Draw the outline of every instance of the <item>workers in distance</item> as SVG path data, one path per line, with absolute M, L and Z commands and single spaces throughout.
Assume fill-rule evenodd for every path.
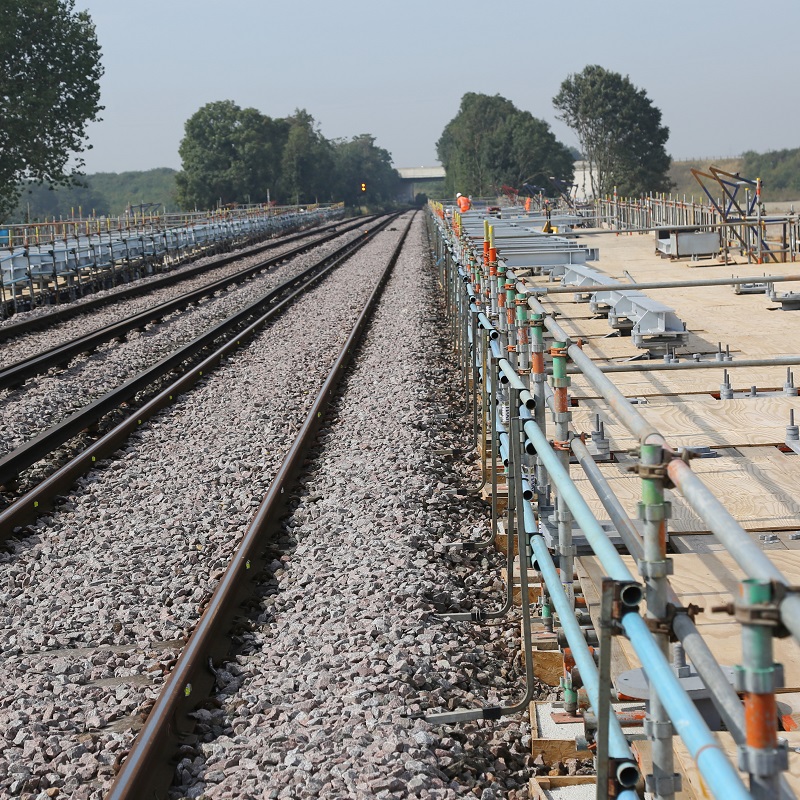
M 456 202 L 462 214 L 470 210 L 471 206 L 471 202 L 469 198 L 465 196 L 460 193 L 457 193 L 456 198 Z

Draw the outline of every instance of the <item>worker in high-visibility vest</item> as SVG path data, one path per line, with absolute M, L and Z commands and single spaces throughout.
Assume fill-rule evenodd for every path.
M 460 193 L 457 193 L 456 198 L 456 202 L 462 214 L 470 210 L 471 206 L 471 202 L 468 197 L 465 196 Z
M 532 199 L 529 195 L 525 200 L 525 204 L 524 207 L 526 212 L 529 212 L 531 208 Z

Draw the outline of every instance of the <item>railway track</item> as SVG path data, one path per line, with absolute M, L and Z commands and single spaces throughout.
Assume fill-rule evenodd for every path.
M 316 226 L 247 246 L 235 247 L 231 252 L 197 255 L 175 266 L 167 272 L 123 282 L 110 289 L 105 289 L 79 298 L 71 302 L 60 302 L 47 306 L 40 306 L 30 312 L 19 312 L 9 319 L 0 322 L 0 343 L 58 325 L 92 311 L 130 299 L 149 294 L 156 290 L 178 284 L 236 262 L 246 255 L 256 255 L 273 250 L 284 250 L 287 245 L 300 241 L 316 239 L 354 224 L 338 220 L 321 226 Z
M 137 312 L 145 315 L 153 308 L 178 299 L 193 290 L 202 298 L 202 288 L 208 287 L 209 292 L 217 291 L 215 280 L 239 283 L 250 279 L 259 272 L 274 268 L 286 259 L 299 255 L 349 232 L 363 228 L 375 219 L 370 217 L 354 221 L 336 223 L 304 231 L 220 256 L 207 256 L 193 263 L 161 275 L 143 279 L 88 297 L 77 302 L 54 307 L 45 313 L 17 315 L 12 321 L 0 325 L 0 342 L 5 342 L 0 358 L 0 365 L 4 371 L 17 362 L 28 360 L 32 352 L 46 353 L 74 339 L 76 329 L 87 335 L 98 328 L 92 313 L 111 306 L 120 309 L 109 316 L 120 322 Z M 275 252 L 271 258 L 257 258 L 270 250 Z M 246 261 L 250 268 L 243 266 Z
M 136 398 L 138 406 L 170 377 L 186 373 L 211 350 L 242 336 L 240 332 L 270 312 L 289 295 L 296 295 L 322 275 L 323 270 L 332 269 L 364 242 L 364 227 L 360 224 L 355 231 L 350 225 L 335 242 L 328 238 L 314 246 L 314 255 L 306 255 L 309 245 L 238 270 L 234 275 L 219 279 L 141 312 L 109 324 L 1 371 L 0 382 L 4 387 L 78 357 L 76 366 L 41 380 L 35 380 L 18 392 L 7 392 L 0 412 L 8 423 L 1 443 L 8 451 L 0 460 L 0 485 L 27 487 L 48 473 L 40 469 L 31 476 L 24 471 L 85 430 L 93 437 L 131 411 L 127 406 Z M 132 331 L 141 331 L 156 320 L 161 321 L 136 341 L 102 347 L 107 343 L 128 337 Z M 201 307 L 177 316 L 173 316 L 206 297 L 212 298 Z M 68 451 L 87 442 L 85 436 Z M 374 230 L 389 224 L 385 218 Z M 278 264 L 283 265 L 279 272 L 271 272 Z
M 98 459 L 93 470 L 0 555 L 0 581 L 9 600 L 0 617 L 3 681 L 19 688 L 0 703 L 0 793 L 88 798 L 168 796 L 164 778 L 176 780 L 172 797 L 255 797 L 308 796 L 387 797 L 405 785 L 434 797 L 453 797 L 483 786 L 496 798 L 524 785 L 525 729 L 517 720 L 489 728 L 478 722 L 467 732 L 432 729 L 414 716 L 426 707 L 515 689 L 515 627 L 485 626 L 467 634 L 462 626 L 434 618 L 435 599 L 448 592 L 470 605 L 494 585 L 470 585 L 476 554 L 441 554 L 432 546 L 445 530 L 457 537 L 486 522 L 479 502 L 440 497 L 434 476 L 459 481 L 430 450 L 441 401 L 429 387 L 431 363 L 420 348 L 432 332 L 418 280 L 423 271 L 422 224 L 416 220 L 403 247 L 407 218 L 378 236 L 217 371 L 143 425 L 113 458 Z M 362 352 L 349 332 L 367 325 L 365 305 L 376 289 L 378 274 L 395 253 L 399 263 Z M 208 622 L 235 619 L 234 650 Z M 358 355 L 344 389 L 325 410 L 347 360 Z M 312 442 L 319 427 L 322 437 L 310 452 L 289 443 L 301 429 Z M 292 511 L 279 527 L 270 510 Z M 145 723 L 144 736 L 129 754 L 135 732 Z M 481 650 L 463 645 L 469 635 Z M 290 481 L 304 468 L 296 489 Z

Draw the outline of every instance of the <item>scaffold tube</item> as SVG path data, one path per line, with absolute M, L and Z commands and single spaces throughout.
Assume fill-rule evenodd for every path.
M 634 649 L 652 686 L 657 688 L 658 696 L 668 713 L 676 734 L 680 736 L 714 797 L 730 800 L 734 798 L 750 799 L 750 795 L 737 772 L 708 728 L 694 703 L 681 686 L 679 680 L 668 663 L 643 618 L 636 613 L 629 613 L 622 617 L 622 626 Z

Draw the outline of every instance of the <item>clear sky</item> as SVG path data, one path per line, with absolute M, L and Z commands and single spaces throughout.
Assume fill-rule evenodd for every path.
M 578 144 L 572 132 L 556 119 L 551 101 L 564 77 L 594 63 L 628 75 L 636 86 L 645 89 L 671 131 L 667 149 L 676 158 L 733 156 L 749 149 L 762 151 L 800 146 L 800 96 L 797 65 L 797 33 L 800 28 L 800 0 L 662 0 L 573 0 L 569 2 L 440 0 L 191 0 L 77 0 L 75 8 L 88 10 L 96 24 L 105 70 L 102 86 L 103 121 L 90 125 L 89 134 L 93 149 L 85 154 L 86 172 L 140 170 L 163 166 L 180 168 L 178 149 L 186 119 L 207 102 L 229 99 L 277 118 L 303 107 L 316 118 L 328 139 L 372 133 L 400 168 L 436 164 L 435 143 L 467 91 L 501 95 L 548 122 L 565 145 Z

